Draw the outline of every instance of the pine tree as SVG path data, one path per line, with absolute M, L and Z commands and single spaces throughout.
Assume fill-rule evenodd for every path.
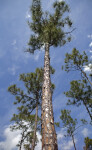
M 71 32 L 65 32 L 64 29 L 65 26 L 71 27 L 72 25 L 72 23 L 70 19 L 66 14 L 66 12 L 70 12 L 69 11 L 68 5 L 64 2 L 65 1 L 59 2 L 56 1 L 53 5 L 54 13 L 52 14 L 48 13 L 50 12 L 45 12 L 45 13 L 42 11 L 41 4 L 40 0 L 33 0 L 32 3 L 31 10 L 30 8 L 32 15 L 32 21 L 31 23 L 29 22 L 30 29 L 35 33 L 30 37 L 29 44 L 28 42 L 29 47 L 27 50 L 28 52 L 33 53 L 34 53 L 35 50 L 39 49 L 43 46 L 45 45 L 45 49 L 44 66 L 44 72 L 42 92 L 42 134 L 42 150 L 57 150 L 58 148 L 57 143 L 57 139 L 54 124 L 53 110 L 52 103 L 51 85 L 50 72 L 50 61 L 49 50 L 51 46 L 53 46 L 55 47 L 64 45 L 65 43 L 71 40 L 71 35 L 70 37 Z
M 90 79 L 91 73 L 90 75 L 86 74 L 85 70 L 84 72 L 84 67 L 89 65 L 90 63 L 90 62 L 86 53 L 84 51 L 83 54 L 80 54 L 79 51 L 74 48 L 72 52 L 72 54 L 68 54 L 68 53 L 66 54 L 65 63 L 65 71 L 69 72 L 70 71 L 79 71 L 81 75 L 81 76 L 80 80 L 74 80 L 70 82 L 70 90 L 66 92 L 65 93 L 66 96 L 69 97 L 68 103 L 66 104 L 70 105 L 74 105 L 79 106 L 82 104 L 84 105 L 91 120 L 92 122 L 92 83 Z
M 23 90 L 22 90 L 15 85 L 11 85 L 8 89 L 8 90 L 11 94 L 15 96 L 16 101 L 13 103 L 16 105 L 18 105 L 17 110 L 18 110 L 18 114 L 14 114 L 11 120 L 12 121 L 14 122 L 14 125 L 11 126 L 12 131 L 17 130 L 22 130 L 21 135 L 21 139 L 18 144 L 19 150 L 20 150 L 22 149 L 22 145 L 24 145 L 25 149 L 30 150 L 31 147 L 31 150 L 34 150 L 35 147 L 37 142 L 37 137 L 36 133 L 37 131 L 40 127 L 40 117 L 38 117 L 38 110 L 40 110 L 41 104 L 42 92 L 43 74 L 43 69 L 41 68 L 37 68 L 34 73 L 21 74 L 20 76 L 20 80 L 23 81 L 24 84 L 26 88 L 27 89 Z M 50 66 L 50 74 L 54 74 L 55 70 Z M 55 87 L 54 84 L 51 83 L 51 88 L 52 94 Z M 33 112 L 35 109 L 35 114 L 33 114 Z M 24 91 L 25 91 L 27 92 L 25 93 Z
M 85 51 L 83 51 L 83 54 L 79 54 L 81 53 L 75 48 L 73 49 L 71 54 L 67 53 L 66 52 L 65 65 L 65 71 L 69 72 L 70 71 L 79 71 L 81 75 L 82 79 L 86 79 L 91 86 L 92 86 L 92 82 L 91 82 L 90 78 L 92 74 L 92 62 L 90 61 L 89 60 L 89 59 Z M 84 70 L 84 67 L 89 67 L 91 72 L 89 75 L 89 77 Z
M 85 143 L 85 145 L 84 150 L 91 150 L 92 148 L 92 139 L 91 139 L 88 137 L 86 137 L 84 141 Z
M 14 103 L 16 106 L 16 104 L 20 107 L 16 108 L 18 109 L 18 114 L 14 114 L 11 120 L 15 122 L 15 125 L 11 127 L 13 131 L 14 130 L 18 129 L 22 130 L 22 134 L 21 139 L 19 142 L 18 147 L 19 145 L 20 149 L 21 150 L 22 145 L 24 144 L 24 146 L 30 149 L 30 145 L 31 147 L 31 149 L 34 150 L 36 143 L 37 140 L 36 133 L 38 127 L 40 122 L 38 115 L 38 107 L 42 106 L 41 105 L 42 86 L 43 78 L 43 69 L 41 68 L 42 69 L 37 68 L 35 72 L 36 73 L 21 74 L 20 77 L 20 81 L 21 79 L 24 83 L 26 88 L 26 93 L 25 95 L 24 91 L 19 88 L 15 85 L 10 86 L 8 89 L 9 92 L 15 96 L 16 100 Z M 31 114 L 35 109 L 35 115 Z M 25 144 L 25 142 L 27 139 L 27 143 L 29 143 L 29 144 Z
M 36 73 L 26 74 L 28 75 L 24 74 L 20 75 L 20 79 L 23 81 L 24 81 L 26 87 L 28 91 L 28 94 L 31 94 L 32 93 L 35 100 L 36 100 L 35 107 L 36 111 L 35 112 L 35 121 L 34 130 L 32 143 L 31 150 L 34 150 L 36 143 L 36 133 L 37 129 L 38 115 L 38 108 L 41 104 L 42 87 L 43 77 L 43 69 L 41 68 L 42 69 L 37 68 L 35 72 Z
M 70 114 L 71 112 L 71 111 L 64 109 L 65 110 L 61 110 L 61 114 L 60 119 L 61 119 L 63 123 L 63 127 L 66 127 L 67 129 L 67 135 L 64 136 L 68 136 L 72 137 L 73 145 L 74 145 L 74 149 L 76 150 L 75 142 L 74 137 L 74 133 L 75 135 L 74 131 L 75 133 L 77 122 L 78 124 L 77 119 L 73 119 Z

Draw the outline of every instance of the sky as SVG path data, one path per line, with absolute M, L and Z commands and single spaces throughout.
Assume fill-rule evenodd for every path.
M 22 85 L 19 80 L 19 75 L 22 73 L 26 73 L 33 72 L 38 67 L 43 67 L 44 61 L 44 51 L 42 48 L 39 52 L 38 49 L 33 55 L 24 52 L 27 46 L 31 32 L 28 26 L 27 21 L 32 19 L 31 18 L 29 11 L 30 6 L 31 2 L 30 0 L 0 0 L 0 150 L 6 150 L 8 146 L 8 150 L 17 150 L 16 145 L 20 136 L 20 131 L 15 132 L 11 132 L 9 128 L 11 124 L 10 120 L 12 116 L 12 114 L 16 112 L 16 108 L 13 104 L 15 98 L 7 92 L 7 88 L 12 84 L 16 84 L 21 87 Z M 75 46 L 80 52 L 85 50 L 91 61 L 92 59 L 92 4 L 92 0 L 65 0 L 69 4 L 70 10 L 71 10 L 69 14 L 71 19 L 73 23 L 73 27 L 77 29 L 72 33 L 72 41 L 64 46 L 55 48 L 51 47 L 50 53 L 51 59 L 51 64 L 56 70 L 55 74 L 52 78 L 52 82 L 56 85 L 56 88 L 53 97 L 53 105 L 55 121 L 59 121 L 60 110 L 70 108 L 66 105 L 67 99 L 63 93 L 65 91 L 69 90 L 69 84 L 71 80 L 76 79 L 80 76 L 78 72 L 68 73 L 68 74 L 64 71 L 61 70 L 61 67 L 64 63 L 65 53 L 68 52 L 70 53 Z M 92 139 L 92 129 L 90 125 L 84 126 L 78 130 L 76 137 L 75 135 L 76 146 L 78 150 L 82 150 L 84 143 L 84 139 L 87 135 Z M 57 128 L 57 136 L 58 140 L 59 150 L 74 150 L 71 138 L 64 138 L 65 130 L 61 128 L 59 131 Z M 85 118 L 89 120 L 88 115 L 83 107 L 76 108 L 76 106 L 71 106 L 72 116 L 78 119 Z M 44 10 L 51 10 L 52 3 L 56 0 L 42 0 L 42 5 Z M 40 150 L 41 142 L 39 142 L 35 150 Z M 85 70 L 88 74 L 89 70 L 90 69 L 86 68 Z M 39 138 L 40 140 L 40 135 L 41 134 L 37 133 Z

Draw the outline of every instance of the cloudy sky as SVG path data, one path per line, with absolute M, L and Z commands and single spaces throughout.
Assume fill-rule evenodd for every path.
M 7 88 L 11 85 L 15 83 L 20 86 L 22 86 L 18 80 L 19 74 L 23 73 L 27 73 L 35 71 L 36 67 L 43 67 L 44 53 L 43 49 L 40 51 L 36 51 L 33 56 L 24 52 L 27 46 L 28 41 L 31 33 L 27 24 L 27 21 L 31 19 L 29 11 L 30 3 L 31 5 L 31 0 L 0 0 L 0 150 L 7 150 L 7 146 L 9 150 L 17 150 L 16 147 L 17 142 L 20 137 L 20 131 L 14 133 L 10 132 L 9 127 L 11 123 L 10 121 L 12 114 L 16 112 L 16 108 L 17 107 L 13 106 L 14 97 L 7 92 Z M 50 54 L 51 58 L 51 64 L 56 70 L 56 72 L 52 79 L 56 86 L 56 89 L 53 98 L 53 102 L 55 121 L 58 121 L 60 114 L 60 110 L 66 108 L 70 109 L 66 105 L 67 99 L 63 93 L 69 89 L 69 82 L 73 79 L 77 79 L 77 73 L 67 73 L 61 70 L 61 67 L 64 63 L 65 52 L 69 52 L 75 47 L 81 52 L 85 50 L 87 53 L 90 59 L 92 59 L 92 4 L 92 0 L 68 0 L 66 1 L 69 5 L 71 10 L 70 12 L 70 16 L 73 22 L 73 27 L 77 29 L 72 33 L 72 41 L 63 47 L 59 48 L 51 48 Z M 76 146 L 78 150 L 82 150 L 84 143 L 84 137 L 88 136 L 92 138 L 92 130 L 90 126 L 84 126 L 78 130 L 76 137 L 75 135 Z M 73 145 L 71 139 L 65 138 L 64 136 L 65 130 L 61 128 L 59 132 L 57 129 L 59 148 L 59 150 L 73 150 Z M 79 119 L 85 117 L 89 120 L 88 115 L 84 109 L 84 107 L 79 108 L 71 107 L 72 111 L 72 116 Z M 51 5 L 56 0 L 42 0 L 43 9 L 47 10 L 51 10 Z M 41 144 L 40 142 L 36 149 L 38 150 Z M 90 71 L 87 67 L 85 71 Z M 40 138 L 39 132 L 38 134 L 39 138 Z

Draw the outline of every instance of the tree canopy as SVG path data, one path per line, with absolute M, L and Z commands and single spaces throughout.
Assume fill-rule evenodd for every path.
M 69 97 L 68 103 L 66 104 L 70 105 L 74 105 L 79 106 L 82 104 L 84 105 L 91 120 L 92 122 L 92 83 L 90 79 L 90 74 L 88 75 L 84 70 L 84 68 L 86 65 L 87 67 L 90 62 L 86 53 L 84 51 L 83 54 L 79 54 L 81 53 L 75 48 L 73 49 L 71 54 L 67 53 L 66 56 L 65 61 L 65 65 L 64 67 L 65 71 L 69 72 L 70 71 L 79 71 L 81 76 L 80 75 L 80 80 L 74 80 L 70 82 L 70 90 L 66 92 L 65 93 L 66 96 Z
M 32 5 L 30 9 L 30 10 L 32 14 L 32 22 L 28 22 L 29 25 L 31 30 L 35 33 L 31 35 L 28 45 L 29 45 L 29 48 L 26 50 L 32 53 L 37 49 L 40 49 L 44 44 L 45 43 L 49 43 L 50 46 L 55 46 L 55 47 L 63 45 L 68 41 L 71 41 L 71 32 L 65 32 L 64 29 L 65 26 L 71 27 L 72 25 L 72 23 L 68 15 L 67 16 L 67 12 L 69 12 L 69 8 L 67 4 L 63 1 L 59 2 L 55 1 L 53 5 L 54 13 L 52 14 L 46 11 L 47 12 L 43 12 L 41 7 L 41 3 L 40 0 L 33 0 Z

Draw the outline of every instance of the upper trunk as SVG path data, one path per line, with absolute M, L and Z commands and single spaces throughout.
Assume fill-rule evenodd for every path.
M 56 131 L 55 133 L 54 122 L 53 112 L 52 103 L 52 98 L 51 87 L 50 72 L 50 65 L 49 50 L 49 45 L 47 42 L 45 45 L 45 51 L 44 66 L 44 76 L 43 80 L 42 95 L 42 150 L 58 150 L 57 142 Z

